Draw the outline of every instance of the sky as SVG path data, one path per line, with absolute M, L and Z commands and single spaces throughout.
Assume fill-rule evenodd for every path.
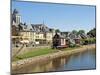
M 18 10 L 20 15 L 21 15 L 21 19 L 23 23 L 26 22 L 26 24 L 39 24 L 43 23 L 47 26 L 51 28 L 58 29 L 61 31 L 67 31 L 78 30 L 76 31 L 81 30 L 85 30 L 85 32 L 87 32 L 95 27 L 95 6 L 78 5 L 65 4 L 61 4 L 47 3 L 32 2 L 16 1 L 12 1 L 12 12 L 15 8 L 16 9 Z

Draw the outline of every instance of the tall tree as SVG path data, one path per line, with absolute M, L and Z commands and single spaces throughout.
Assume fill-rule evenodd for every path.
M 85 34 L 85 31 L 84 30 L 80 30 L 79 29 L 78 34 Z
M 96 28 L 94 28 L 88 32 L 87 35 L 89 35 L 91 37 L 96 37 Z
M 77 30 L 73 30 L 72 33 L 77 35 L 78 31 L 77 33 Z
M 55 32 L 60 32 L 60 30 L 58 29 L 56 29 Z

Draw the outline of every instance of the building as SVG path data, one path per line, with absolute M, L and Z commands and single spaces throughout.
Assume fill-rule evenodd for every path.
M 15 25 L 17 27 L 21 22 L 21 15 L 19 15 L 19 13 L 15 8 L 12 14 L 12 25 Z
M 63 36 L 64 34 L 65 36 L 69 41 L 71 44 L 80 44 L 81 43 L 80 38 L 81 40 L 81 36 L 73 33 L 71 32 L 62 32 Z
M 48 28 L 46 25 L 42 24 L 31 24 L 36 35 L 35 34 L 36 38 L 35 36 L 35 41 L 40 42 L 40 44 L 52 44 L 52 39 L 55 33 L 55 30 L 53 29 Z
M 30 25 L 26 25 L 26 23 L 22 24 L 19 25 L 22 27 L 22 30 L 19 31 L 19 35 L 22 37 L 22 41 L 26 40 L 30 42 L 34 42 L 34 38 L 35 34 L 33 30 L 32 31 L 32 26 Z
M 59 33 L 56 33 L 53 38 L 53 48 L 64 48 L 68 47 L 66 43 L 67 43 L 66 38 Z
M 23 41 L 29 41 L 29 43 L 37 43 L 38 41 L 38 44 L 42 44 L 40 45 L 45 44 L 47 45 L 48 44 L 52 44 L 52 39 L 55 34 L 55 30 L 48 27 L 44 24 L 30 24 L 22 23 L 21 20 L 21 15 L 19 15 L 19 13 L 15 8 L 12 14 L 12 40 L 14 44 L 20 42 L 21 41 L 25 42 Z
M 16 44 L 21 40 L 21 36 L 19 34 L 19 25 L 21 21 L 21 15 L 20 17 L 19 13 L 15 8 L 14 11 L 12 13 L 11 25 L 12 35 L 11 33 L 12 37 L 12 44 Z

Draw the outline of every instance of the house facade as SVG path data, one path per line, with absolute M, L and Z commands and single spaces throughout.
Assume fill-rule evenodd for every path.
M 66 38 L 59 33 L 56 33 L 53 38 L 53 48 L 64 48 L 68 47 L 67 44 Z
M 32 43 L 37 43 L 38 41 L 38 44 L 52 44 L 52 39 L 55 33 L 55 30 L 47 27 L 45 24 L 30 24 L 22 23 L 21 21 L 21 17 L 16 9 L 13 11 L 12 18 L 12 28 L 13 26 L 12 30 L 12 34 L 13 32 L 12 37 L 13 43 L 23 41 L 29 41 L 30 43 L 34 42 Z M 16 31 L 18 35 L 13 35 L 15 31 L 16 34 Z M 18 41 L 15 40 L 16 38 L 17 40 Z

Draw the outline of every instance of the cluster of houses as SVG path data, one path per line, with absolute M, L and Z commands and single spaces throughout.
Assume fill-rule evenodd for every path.
M 56 30 L 52 28 L 47 27 L 44 23 L 42 24 L 33 24 L 27 25 L 26 23 L 22 23 L 21 20 L 21 15 L 19 15 L 19 13 L 15 8 L 14 11 L 12 13 L 12 44 L 14 44 L 14 45 L 18 43 L 23 43 L 21 44 L 25 43 L 28 44 L 33 45 L 33 46 L 37 44 L 38 45 L 53 45 L 53 47 L 68 47 L 70 43 L 76 44 L 80 44 L 81 43 L 80 40 L 82 38 L 87 38 L 87 37 L 84 33 L 81 37 L 81 35 L 76 35 L 70 32 L 67 33 L 63 32 L 56 32 Z
M 82 45 L 82 43 L 81 39 L 85 39 L 88 38 L 86 34 L 77 35 L 71 32 L 59 32 L 61 33 L 56 33 L 53 38 L 53 48 L 64 48 L 68 47 L 72 44 L 73 45 L 79 45 L 77 46 Z
M 14 33 L 14 31 L 19 33 L 18 34 L 18 35 L 12 35 L 12 41 L 13 43 L 14 44 L 18 42 L 24 43 L 28 43 L 41 44 L 51 44 L 52 42 L 52 38 L 55 34 L 55 30 L 47 27 L 45 24 L 32 24 L 28 25 L 25 23 L 21 23 L 21 17 L 16 9 L 15 9 L 12 14 L 12 34 Z M 16 28 L 16 31 L 15 30 Z

